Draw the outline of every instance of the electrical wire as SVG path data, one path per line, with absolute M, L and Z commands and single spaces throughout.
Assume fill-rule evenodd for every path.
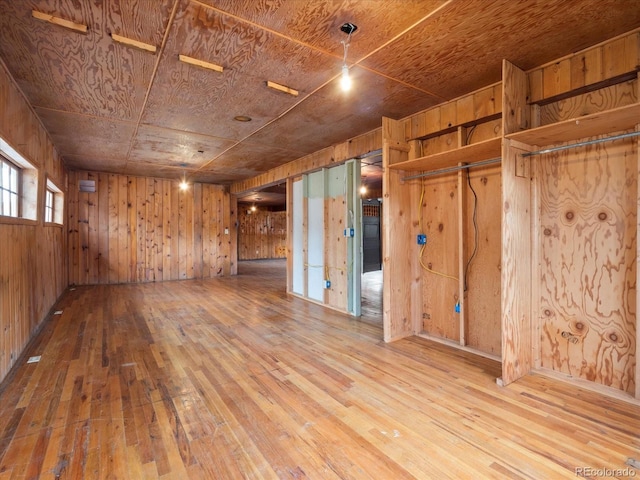
M 421 248 L 419 258 L 420 264 L 424 270 L 441 277 L 448 278 L 456 281 L 457 283 L 458 279 L 458 278 L 453 276 L 442 273 L 434 270 L 428 267 L 424 264 L 422 256 L 424 250 L 427 244 L 423 244 Z
M 451 279 L 458 281 L 458 278 L 453 276 L 448 275 L 434 270 L 425 265 L 423 261 L 423 255 L 426 245 L 426 243 L 422 245 L 419 254 L 419 262 L 422 268 L 427 271 L 438 276 Z M 419 229 L 422 233 L 422 222 L 423 210 L 422 206 L 425 192 L 424 179 L 421 179 L 421 193 L 419 207 L 420 214 L 419 219 Z
M 479 233 L 477 221 L 477 210 L 478 198 L 475 190 L 472 185 L 470 178 L 470 173 L 467 169 L 467 181 L 470 188 L 474 196 L 474 209 L 473 213 L 474 239 L 474 248 L 472 253 L 466 264 L 464 274 L 464 291 L 466 292 L 468 289 L 468 272 L 470 265 L 472 261 L 476 255 L 478 250 L 479 240 Z

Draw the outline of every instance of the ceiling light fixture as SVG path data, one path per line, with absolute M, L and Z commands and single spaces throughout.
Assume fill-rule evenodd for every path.
M 186 173 L 183 173 L 181 182 L 180 182 L 179 186 L 180 190 L 185 191 L 189 188 L 189 185 L 187 181 L 186 180 Z M 182 163 L 181 165 L 182 167 L 186 167 L 187 165 L 186 163 Z
M 223 72 L 224 68 L 222 66 L 194 58 L 185 55 L 179 54 L 179 59 L 181 62 L 197 66 L 218 72 Z
M 289 94 L 293 96 L 298 96 L 299 92 L 296 90 L 286 86 L 271 81 L 267 81 L 267 87 L 283 92 Z
M 346 62 L 348 50 L 350 43 L 352 33 L 356 31 L 358 27 L 352 23 L 348 22 L 343 24 L 340 28 L 340 30 L 348 35 L 347 40 L 340 41 L 343 45 L 344 51 L 343 60 L 343 64 L 341 70 L 341 77 L 340 84 L 343 91 L 349 91 L 352 85 L 352 83 L 349 72 L 349 68 Z
M 249 122 L 253 119 L 251 117 L 244 115 L 238 115 L 234 117 L 234 120 L 240 122 Z
M 110 34 L 111 38 L 115 41 L 119 43 L 146 51 L 153 53 L 157 52 L 156 51 L 156 46 L 148 44 L 113 33 Z
M 88 28 L 87 25 L 77 23 L 51 15 L 47 14 L 34 10 L 32 10 L 32 16 L 37 19 L 51 23 L 69 29 L 82 33 L 87 33 Z

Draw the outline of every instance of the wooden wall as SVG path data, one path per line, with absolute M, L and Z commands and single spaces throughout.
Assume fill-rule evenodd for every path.
M 236 263 L 232 246 L 236 242 L 235 208 L 228 192 L 221 186 L 194 183 L 185 191 L 180 190 L 178 181 L 90 172 L 71 172 L 69 176 L 69 282 L 76 285 L 114 283 L 148 282 L 220 276 L 235 273 Z M 79 180 L 95 180 L 96 193 L 79 193 Z
M 499 356 L 501 349 L 501 331 L 500 327 L 501 217 L 495 213 L 500 210 L 501 174 L 499 166 L 490 165 L 456 173 L 452 173 L 423 179 L 424 196 L 421 210 L 420 229 L 428 238 L 422 257 L 423 268 L 422 275 L 422 317 L 421 332 L 430 336 L 454 342 L 494 356 Z M 459 268 L 461 262 L 467 281 L 459 282 Z M 468 307 L 458 314 L 454 306 L 460 301 Z M 461 235 L 463 239 L 462 246 L 459 241 Z
M 640 129 L 639 100 L 640 33 L 635 31 L 526 72 L 505 60 L 501 82 L 396 122 L 383 119 L 384 196 L 388 222 L 385 243 L 384 329 L 387 342 L 413 333 L 502 358 L 501 384 L 506 385 L 533 371 L 591 383 L 592 387 L 617 397 L 640 399 L 640 367 L 636 361 L 640 342 L 637 329 L 638 138 L 622 139 L 531 157 L 531 151 Z M 414 180 L 406 177 L 467 163 L 500 161 L 500 165 L 474 166 L 469 174 L 436 172 L 436 176 Z M 406 274 L 418 261 L 415 233 L 426 233 L 427 240 L 418 274 Z M 477 194 L 478 253 L 467 267 L 476 243 L 473 216 L 475 200 L 469 182 Z M 457 299 L 462 299 L 460 314 L 453 313 Z M 415 183 L 419 181 L 422 201 L 417 201 Z M 421 304 L 406 308 L 417 295 Z
M 68 285 L 65 257 L 66 234 L 65 226 L 43 225 L 44 189 L 47 178 L 51 179 L 62 191 L 66 192 L 66 172 L 48 136 L 2 64 L 0 62 L 0 137 L 38 169 L 38 219 L 34 221 L 9 219 L 0 217 L 0 338 L 0 381 L 5 378 L 10 369 L 17 361 L 28 342 L 48 315 L 52 306 Z
M 611 387 L 633 395 L 637 387 L 635 378 L 637 325 L 636 318 L 638 158 L 637 139 L 623 139 L 541 156 L 537 163 L 536 180 L 539 202 L 539 216 L 536 222 L 541 239 L 536 245 L 540 265 L 537 303 L 539 307 L 536 335 L 540 338 L 538 367 Z M 546 104 L 540 108 L 540 124 L 547 125 L 574 117 L 637 103 L 639 82 L 635 79 Z M 601 45 L 591 54 L 582 54 L 587 58 L 596 57 L 595 53 L 607 50 Z
M 287 254 L 286 249 L 287 223 L 286 211 L 275 212 L 258 209 L 254 212 L 248 213 L 245 207 L 238 212 L 238 260 L 245 260 L 286 258 Z
M 382 129 L 376 129 L 343 142 L 305 156 L 275 168 L 255 177 L 235 183 L 230 188 L 231 193 L 237 194 L 280 183 L 284 180 L 341 164 L 358 156 L 380 149 L 382 145 Z
M 636 280 L 638 165 L 635 139 L 628 139 L 600 145 L 594 148 L 582 148 L 550 155 L 538 162 L 538 175 L 540 190 L 540 229 L 542 236 L 539 245 L 541 262 L 540 283 L 540 355 L 542 367 L 616 388 L 631 394 L 635 394 L 636 336 Z

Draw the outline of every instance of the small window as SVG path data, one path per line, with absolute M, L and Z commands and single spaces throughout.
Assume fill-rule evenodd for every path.
M 15 223 L 15 218 L 33 221 L 38 219 L 38 170 L 0 137 L 0 222 Z
M 19 198 L 20 194 L 19 190 L 20 180 L 20 169 L 4 157 L 0 157 L 0 214 L 4 216 L 19 217 Z
M 49 222 L 49 223 L 53 222 L 54 204 L 54 192 L 47 188 L 45 195 L 45 222 Z
M 45 193 L 45 204 L 44 217 L 45 223 L 63 224 L 63 217 L 64 199 L 62 191 L 50 180 L 47 179 Z

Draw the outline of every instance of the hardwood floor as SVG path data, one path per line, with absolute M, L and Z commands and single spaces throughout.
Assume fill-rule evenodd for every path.
M 285 294 L 284 279 L 266 263 L 241 264 L 238 277 L 150 284 L 80 287 L 67 293 L 56 307 L 64 312 L 51 318 L 29 349 L 27 356 L 42 355 L 39 363 L 26 364 L 26 357 L 0 391 L 0 478 L 176 478 L 233 479 L 237 478 L 344 479 L 469 478 L 576 478 L 576 468 L 594 468 L 587 476 L 617 473 L 624 478 L 640 472 L 624 464 L 630 458 L 640 459 L 640 415 L 638 407 L 539 376 L 530 376 L 505 388 L 497 387 L 498 363 L 416 337 L 384 345 L 380 326 L 345 316 Z

